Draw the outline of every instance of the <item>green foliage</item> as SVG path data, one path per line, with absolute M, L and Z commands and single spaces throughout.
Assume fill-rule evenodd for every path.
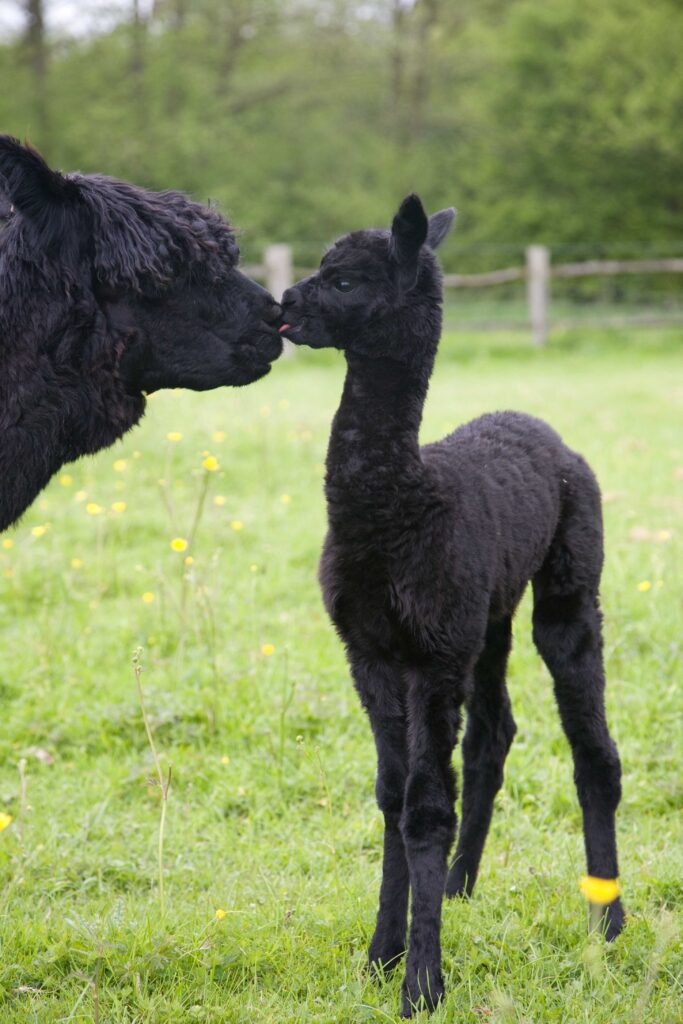
M 0 810 L 15 818 L 0 834 L 0 1018 L 14 1024 L 53 1024 L 68 1020 L 131 1024 L 395 1021 L 399 980 L 376 986 L 363 973 L 365 949 L 373 928 L 381 859 L 381 820 L 373 796 L 374 750 L 339 644 L 323 610 L 315 576 L 324 527 L 321 466 L 344 368 L 337 354 L 300 352 L 251 388 L 203 395 L 169 391 L 153 398 L 143 424 L 116 448 L 67 468 L 0 544 L 1 652 Z M 538 353 L 521 334 L 464 342 L 447 334 L 426 408 L 424 441 L 489 408 L 516 407 L 546 417 L 591 461 L 604 488 L 607 552 L 603 590 L 608 714 L 624 762 L 624 796 L 617 822 L 628 927 L 613 947 L 588 937 L 586 911 L 577 883 L 585 864 L 569 751 L 560 729 L 550 681 L 531 644 L 528 603 L 519 611 L 509 686 L 518 725 L 474 900 L 444 908 L 444 956 L 449 999 L 433 1020 L 559 1024 L 680 1024 L 683 900 L 681 562 L 680 332 L 600 335 L 581 331 Z M 130 662 L 141 644 L 145 703 L 164 772 L 172 765 L 164 850 L 166 914 L 159 910 L 157 852 L 160 798 Z M 188 550 L 172 550 L 173 538 L 189 539 L 207 473 L 202 464 L 207 450 L 217 458 L 198 531 Z
M 578 0 L 419 1 L 413 5 L 334 0 L 319 5 L 298 0 L 241 0 L 237 3 L 168 1 L 155 4 L 150 20 L 126 21 L 88 37 L 47 39 L 47 70 L 41 73 L 22 37 L 0 45 L 0 126 L 37 143 L 59 166 L 109 172 L 159 188 L 174 186 L 220 202 L 243 231 L 244 250 L 252 258 L 271 240 L 293 241 L 299 262 L 315 264 L 323 244 L 349 228 L 386 223 L 398 199 L 410 189 L 420 190 L 430 207 L 456 203 L 461 213 L 457 238 L 445 251 L 446 263 L 477 267 L 477 258 L 460 245 L 476 242 L 508 243 L 519 250 L 531 241 L 571 244 L 591 255 L 620 242 L 622 255 L 642 254 L 642 242 L 681 243 L 683 158 L 679 142 L 683 84 L 678 41 L 683 30 L 683 7 L 671 0 L 649 5 L 637 0 L 606 0 L 595 7 Z

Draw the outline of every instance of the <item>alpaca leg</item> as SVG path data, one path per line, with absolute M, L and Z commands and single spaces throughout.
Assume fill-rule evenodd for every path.
M 394 666 L 374 660 L 370 662 L 351 657 L 355 684 L 370 719 L 377 750 L 378 765 L 376 784 L 376 798 L 385 822 L 382 877 L 376 926 L 369 948 L 370 971 L 379 974 L 392 971 L 405 951 L 409 887 L 409 877 L 404 844 L 399 825 L 403 804 L 408 764 L 407 757 L 406 718 L 403 694 L 404 685 L 399 671 Z
M 505 677 L 512 636 L 511 617 L 489 623 L 484 649 L 475 666 L 473 691 L 467 707 L 467 726 L 463 742 L 463 784 L 462 817 L 456 850 L 447 879 L 446 892 L 448 896 L 471 895 L 477 876 L 482 853 L 491 821 L 495 796 L 502 784 L 504 763 L 516 730 L 505 682 Z
M 414 675 L 409 692 L 409 768 L 401 826 L 408 862 L 412 894 L 411 923 L 405 979 L 403 986 L 403 1015 L 408 1017 L 423 999 L 428 1009 L 433 1009 L 441 999 L 444 989 L 441 971 L 441 951 L 440 940 L 441 910 L 447 871 L 447 860 L 456 830 L 455 799 L 455 780 L 451 759 L 459 727 L 462 696 L 452 679 L 439 686 L 429 685 L 427 679 Z
M 564 730 L 571 746 L 574 763 L 574 778 L 583 815 L 583 825 L 588 874 L 599 878 L 617 879 L 618 869 L 615 824 L 615 814 L 621 795 L 621 770 L 617 748 L 608 731 L 604 700 L 605 680 L 602 653 L 601 620 L 597 596 L 589 592 L 560 593 L 544 586 L 542 581 L 535 581 L 535 604 L 533 616 L 534 641 L 553 678 L 556 698 Z M 624 925 L 624 911 L 618 898 L 605 908 L 604 921 L 606 936 L 609 940 L 615 939 Z

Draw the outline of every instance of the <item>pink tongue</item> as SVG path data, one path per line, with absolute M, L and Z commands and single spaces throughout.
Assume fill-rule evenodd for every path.
M 279 333 L 283 333 L 290 329 L 291 328 L 291 324 L 284 324 L 278 329 Z

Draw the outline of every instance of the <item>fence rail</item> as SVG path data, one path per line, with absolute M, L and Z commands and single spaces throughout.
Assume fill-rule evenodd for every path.
M 572 279 L 596 276 L 643 275 L 664 273 L 671 274 L 683 273 L 683 258 L 627 260 L 591 260 L 570 263 L 552 264 L 550 248 L 539 245 L 531 245 L 526 250 L 526 262 L 524 266 L 503 268 L 485 273 L 444 275 L 444 286 L 448 288 L 479 289 L 516 282 L 526 282 L 528 322 L 534 345 L 543 347 L 547 342 L 550 326 L 551 293 L 550 286 L 552 279 Z M 313 273 L 313 268 L 294 267 L 291 245 L 275 244 L 266 248 L 262 264 L 245 265 L 242 269 L 246 274 L 264 282 L 278 301 L 297 277 Z M 653 324 L 662 319 L 650 314 L 612 318 L 609 323 L 623 325 L 630 323 Z M 567 326 L 562 320 L 557 326 Z

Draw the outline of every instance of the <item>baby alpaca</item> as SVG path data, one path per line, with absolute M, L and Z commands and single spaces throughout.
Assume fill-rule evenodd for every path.
M 513 411 L 481 416 L 434 445 L 418 446 L 420 421 L 441 330 L 442 278 L 433 252 L 451 227 L 455 211 L 445 209 L 428 219 L 417 195 L 404 200 L 390 230 L 366 230 L 345 236 L 324 256 L 319 271 L 284 293 L 282 333 L 296 343 L 344 350 L 348 370 L 328 449 L 326 482 L 329 528 L 319 570 L 326 607 L 346 648 L 354 683 L 371 722 L 378 754 L 376 796 L 385 821 L 383 872 L 376 929 L 368 951 L 372 969 L 389 971 L 405 950 L 409 888 L 413 896 L 402 1005 L 404 1017 L 424 1003 L 431 1010 L 442 997 L 440 918 L 443 893 L 466 896 L 473 889 L 506 757 L 515 732 L 505 680 L 513 615 L 529 580 L 534 592 L 533 637 L 551 673 L 562 723 L 572 750 L 589 874 L 606 880 L 618 877 L 614 814 L 620 798 L 620 762 L 606 723 L 598 588 L 603 558 L 600 492 L 590 468 L 546 423 Z M 462 820 L 456 852 L 448 873 L 447 858 L 456 833 L 455 782 L 451 761 L 464 705 L 468 716 L 463 748 Z M 616 938 L 624 923 L 619 899 L 606 906 L 603 922 L 608 939 Z
M 269 293 L 237 271 L 239 253 L 231 227 L 216 213 L 175 192 L 153 193 L 100 175 L 62 174 L 51 170 L 39 154 L 8 136 L 0 136 L 0 215 L 8 221 L 0 233 L 0 531 L 15 522 L 63 463 L 110 445 L 141 419 L 145 404 L 144 392 L 180 386 L 197 390 L 250 383 L 267 373 L 282 347 L 276 327 L 280 310 Z

